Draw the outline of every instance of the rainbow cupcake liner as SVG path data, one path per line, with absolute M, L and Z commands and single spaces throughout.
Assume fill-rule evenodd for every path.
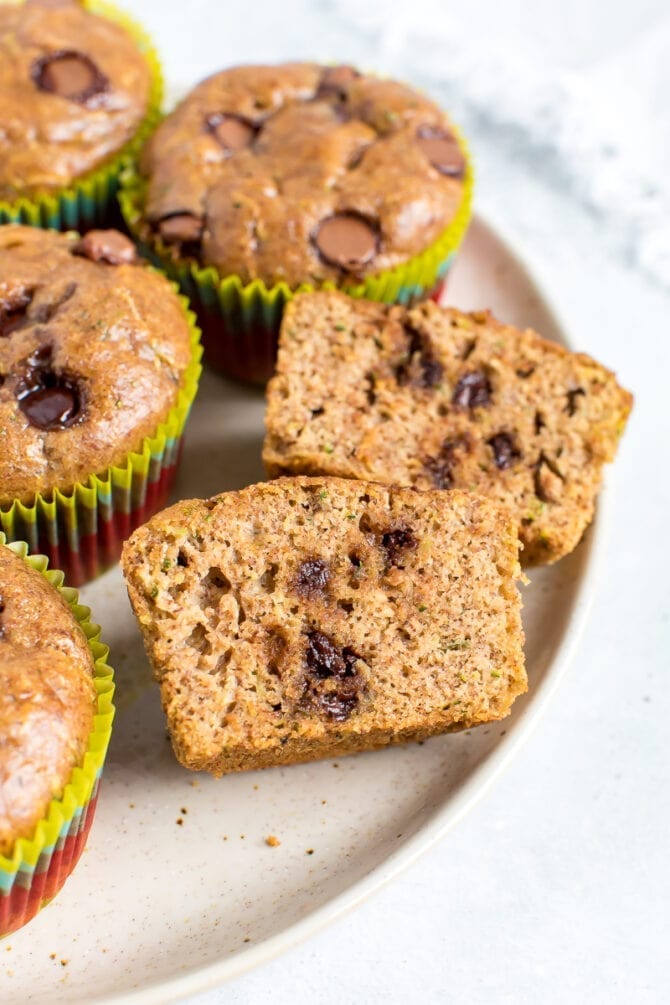
M 326 282 L 317 286 L 305 283 L 294 289 L 282 282 L 269 287 L 259 280 L 246 284 L 236 275 L 222 277 L 214 267 L 201 267 L 193 262 L 175 260 L 169 249 L 161 240 L 150 234 L 143 220 L 143 208 L 146 183 L 131 165 L 122 172 L 119 201 L 124 219 L 141 252 L 177 281 L 196 312 L 203 335 L 204 361 L 229 377 L 254 383 L 264 383 L 273 374 L 280 325 L 285 304 L 298 293 L 320 289 L 337 289 L 337 283 Z M 397 303 L 408 305 L 431 296 L 438 298 L 471 218 L 474 172 L 466 142 L 460 133 L 455 131 L 467 164 L 461 203 L 452 221 L 438 239 L 423 252 L 394 268 L 368 277 L 360 283 L 341 287 L 349 295 L 390 304 Z
M 124 541 L 134 529 L 165 505 L 178 468 L 183 430 L 197 391 L 201 367 L 200 331 L 186 299 L 178 294 L 190 326 L 192 355 L 177 401 L 152 437 L 145 437 L 138 451 L 131 452 L 123 462 L 76 484 L 66 492 L 57 490 L 47 496 L 38 494 L 30 504 L 17 500 L 4 508 L 0 507 L 0 527 L 9 541 L 26 541 L 31 550 L 45 554 L 53 565 L 63 570 L 68 584 L 78 586 L 97 576 L 117 561 Z
M 0 936 L 5 936 L 23 926 L 59 891 L 77 863 L 85 844 L 94 816 L 101 776 L 111 733 L 114 710 L 112 699 L 114 694 L 113 671 L 107 662 L 109 650 L 100 640 L 100 627 L 91 622 L 89 608 L 79 605 L 77 590 L 63 586 L 63 572 L 48 569 L 48 560 L 44 555 L 30 554 L 26 542 L 15 542 L 7 546 L 30 566 L 43 574 L 65 599 L 85 634 L 94 662 L 94 682 L 97 695 L 97 708 L 83 764 L 75 769 L 61 796 L 51 801 L 43 819 L 39 821 L 31 838 L 19 838 L 10 857 L 0 855 Z M 0 547 L 5 546 L 5 536 L 0 532 Z
M 132 139 L 111 159 L 73 182 L 70 186 L 31 198 L 22 197 L 10 202 L 0 201 L 0 223 L 18 223 L 45 228 L 63 230 L 75 229 L 82 231 L 114 223 L 117 210 L 116 201 L 121 170 L 135 159 L 144 143 L 159 121 L 163 92 L 163 78 L 159 59 L 148 36 L 138 24 L 122 11 L 104 0 L 86 0 L 84 5 L 91 13 L 102 16 L 126 29 L 146 58 L 151 71 L 152 83 L 147 114 Z

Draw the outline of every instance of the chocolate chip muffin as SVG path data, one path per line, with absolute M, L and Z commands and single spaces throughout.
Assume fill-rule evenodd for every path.
M 115 507 L 122 506 L 125 523 L 145 515 L 154 487 L 175 473 L 177 441 L 197 385 L 196 358 L 197 339 L 182 301 L 166 279 L 136 259 L 134 244 L 117 231 L 91 231 L 84 237 L 16 225 L 0 226 L 0 511 L 5 532 L 14 540 L 34 531 L 24 509 L 47 499 L 80 498 L 88 510 L 96 505 L 94 475 L 106 482 L 96 520 L 111 523 Z M 46 541 L 30 542 L 33 547 L 54 545 L 54 520 L 41 526 Z M 96 522 L 82 511 L 82 533 Z M 161 442 L 148 443 L 167 422 Z M 153 508 L 162 503 L 168 487 L 165 482 Z M 16 528 L 14 518 L 20 516 L 29 525 Z M 128 460 L 134 451 L 144 455 L 136 463 Z M 83 483 L 89 486 L 88 495 L 78 490 Z
M 520 613 L 518 543 L 515 522 L 503 507 L 475 494 L 424 492 L 331 478 L 294 478 L 250 487 L 205 501 L 184 501 L 156 516 L 126 542 L 122 561 L 129 593 L 161 691 L 175 753 L 184 766 L 217 774 L 346 754 L 486 723 L 506 716 L 516 696 L 526 691 Z
M 591 520 L 605 462 L 612 461 L 632 403 L 632 396 L 618 385 L 613 374 L 586 355 L 572 353 L 532 332 L 500 323 L 487 311 L 466 314 L 427 303 L 408 310 L 361 301 L 333 292 L 300 295 L 288 307 L 281 332 L 277 374 L 269 385 L 264 459 L 270 475 L 307 473 L 366 479 L 421 488 L 476 490 L 510 507 L 518 523 L 525 563 L 550 563 L 569 553 L 578 543 Z
M 433 102 L 406 85 L 357 72 L 351 67 L 293 63 L 274 66 L 240 66 L 217 73 L 197 86 L 160 125 L 144 148 L 140 167 L 145 181 L 136 191 L 137 201 L 125 200 L 129 223 L 161 260 L 176 269 L 190 263 L 192 280 L 198 287 L 198 269 L 212 267 L 220 278 L 234 277 L 235 283 L 219 290 L 220 328 L 231 327 L 231 345 L 224 350 L 212 324 L 210 359 L 233 375 L 255 376 L 271 367 L 272 352 L 257 360 L 264 346 L 243 343 L 257 319 L 302 284 L 363 287 L 368 295 L 389 301 L 428 295 L 443 276 L 448 260 L 463 235 L 469 212 L 470 171 L 465 150 L 448 117 Z M 261 284 L 242 303 L 235 299 L 235 291 L 257 282 Z M 265 290 L 264 309 L 256 310 L 254 296 Z M 213 297 L 201 289 L 204 308 L 213 309 Z
M 81 765 L 88 746 L 96 705 L 93 658 L 85 635 L 67 604 L 44 576 L 4 545 L 0 544 L 0 855 L 10 856 L 18 837 L 32 838 L 37 822 L 43 818 L 51 799 L 60 796 L 75 767 Z
M 160 104 L 160 74 L 140 31 L 96 14 L 76 0 L 29 0 L 20 4 L 0 4 L 0 121 L 4 126 L 0 133 L 0 223 L 13 219 L 24 221 L 17 200 L 38 200 L 46 196 L 57 196 L 111 162 L 134 140 Z M 79 225 L 78 206 L 70 204 L 66 225 Z M 98 186 L 86 194 L 91 199 L 103 198 L 102 177 Z M 106 208 L 88 206 L 89 215 Z M 39 219 L 35 222 L 58 225 L 52 221 Z

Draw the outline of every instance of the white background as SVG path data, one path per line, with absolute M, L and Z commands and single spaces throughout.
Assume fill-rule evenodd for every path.
M 605 567 L 589 626 L 567 681 L 531 741 L 485 800 L 427 856 L 367 903 L 301 947 L 192 1003 L 301 1002 L 637 1003 L 670 1001 L 669 928 L 670 906 L 669 857 L 670 529 L 670 182 L 670 17 L 666 0 L 506 0 L 406 0 L 401 4 L 376 0 L 250 0 L 126 1 L 158 41 L 169 79 L 180 88 L 229 63 L 304 58 L 350 61 L 417 82 L 450 108 L 471 139 L 478 168 L 477 203 L 519 241 L 560 311 L 574 344 L 609 364 L 636 396 L 635 411 L 610 478 L 611 522 Z

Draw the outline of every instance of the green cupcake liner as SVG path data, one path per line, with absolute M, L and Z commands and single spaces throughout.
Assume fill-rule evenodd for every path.
M 63 585 L 63 572 L 48 569 L 48 560 L 44 555 L 30 554 L 26 542 L 7 543 L 4 534 L 0 533 L 0 547 L 8 547 L 32 568 L 40 572 L 65 600 L 85 634 L 94 662 L 94 683 L 97 696 L 96 714 L 82 765 L 75 768 L 61 795 L 51 800 L 44 816 L 38 823 L 31 838 L 21 838 L 16 841 L 11 856 L 0 855 L 0 935 L 6 935 L 25 924 L 61 887 L 77 862 L 93 819 L 100 780 L 111 733 L 114 714 L 113 696 L 114 692 L 113 671 L 107 662 L 109 649 L 100 639 L 100 627 L 90 621 L 90 609 L 79 604 L 77 591 Z
M 245 285 L 238 275 L 223 276 L 213 267 L 202 267 L 192 261 L 176 261 L 170 248 L 148 230 L 143 218 L 146 184 L 132 165 L 122 171 L 119 201 L 124 219 L 141 252 L 177 281 L 196 312 L 202 329 L 205 361 L 228 376 L 255 383 L 263 383 L 271 376 L 274 369 L 278 336 L 284 307 L 296 294 L 321 289 L 342 289 L 351 296 L 390 304 L 397 303 L 408 305 L 425 298 L 439 295 L 471 218 L 474 172 L 467 144 L 460 131 L 453 129 L 466 159 L 466 169 L 461 202 L 451 223 L 426 250 L 393 268 L 367 277 L 361 282 L 340 287 L 330 281 L 317 285 L 304 283 L 294 289 L 282 282 L 269 287 L 259 279 Z
M 105 0 L 85 0 L 84 7 L 92 13 L 117 23 L 131 35 L 150 66 L 152 81 L 147 114 L 132 139 L 109 160 L 74 181 L 70 186 L 36 195 L 33 199 L 26 196 L 9 202 L 0 200 L 0 223 L 18 223 L 45 228 L 63 230 L 75 229 L 83 231 L 110 223 L 110 215 L 115 208 L 120 175 L 123 168 L 134 161 L 147 138 L 159 121 L 163 92 L 163 76 L 158 56 L 147 34 L 130 16 Z
M 16 500 L 0 510 L 0 529 L 10 541 L 27 541 L 31 549 L 46 554 L 51 563 L 64 571 L 68 584 L 79 586 L 98 575 L 117 561 L 124 541 L 134 529 L 165 505 L 178 467 L 182 435 L 199 383 L 202 351 L 199 328 L 186 298 L 179 294 L 175 284 L 171 284 L 182 306 L 189 325 L 192 356 L 176 401 L 153 435 L 144 438 L 138 450 L 130 453 L 123 462 L 76 484 L 67 491 L 57 490 L 46 496 L 39 494 L 30 502 Z

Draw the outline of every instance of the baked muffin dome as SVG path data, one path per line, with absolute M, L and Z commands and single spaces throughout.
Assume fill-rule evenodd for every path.
M 133 244 L 117 231 L 92 231 L 84 237 L 16 225 L 0 226 L 0 506 L 17 499 L 28 502 L 37 494 L 66 489 L 122 461 L 157 429 L 177 400 L 192 355 L 190 330 L 183 306 L 167 279 L 137 261 Z
M 38 821 L 43 818 L 51 799 L 60 795 L 71 776 L 73 768 L 82 763 L 93 724 L 96 697 L 93 659 L 85 636 L 67 604 L 42 574 L 4 545 L 0 545 L 0 854 L 9 855 L 17 838 L 31 836 Z
M 120 150 L 133 137 L 148 111 L 153 77 L 148 62 L 129 33 L 119 25 L 89 12 L 73 0 L 31 0 L 23 4 L 0 4 L 0 199 L 7 201 L 61 188 L 97 167 Z
M 147 179 L 145 235 L 171 247 L 174 257 L 192 257 L 226 275 L 237 274 L 244 284 L 259 278 L 269 285 L 283 281 L 293 288 L 303 282 L 344 281 L 389 269 L 424 251 L 450 225 L 463 199 L 466 161 L 448 118 L 435 104 L 403 84 L 358 73 L 352 67 L 294 63 L 275 66 L 240 66 L 215 74 L 198 85 L 160 125 L 142 152 L 141 169 Z

